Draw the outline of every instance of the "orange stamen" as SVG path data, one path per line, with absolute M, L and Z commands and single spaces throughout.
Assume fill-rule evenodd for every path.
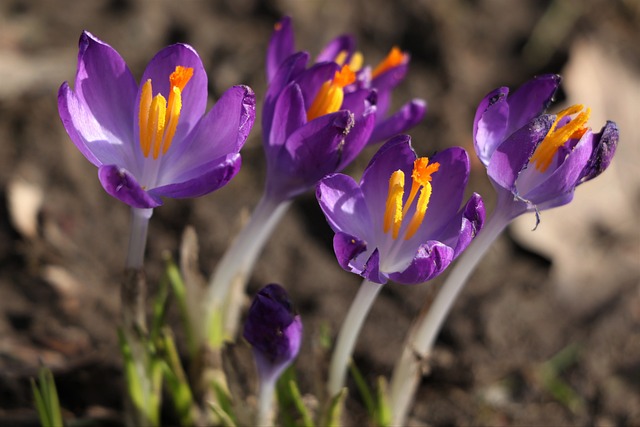
M 394 46 L 384 60 L 380 62 L 372 72 L 372 77 L 375 78 L 390 69 L 402 64 L 406 59 L 406 54 L 401 51 L 398 47 Z
M 344 65 L 341 70 L 336 72 L 333 79 L 326 82 L 322 85 L 310 107 L 307 111 L 307 120 L 309 121 L 321 116 L 335 112 L 339 110 L 342 104 L 344 97 L 344 87 L 355 82 L 355 74 L 348 65 Z
M 531 158 L 530 163 L 535 164 L 536 169 L 541 172 L 546 171 L 551 164 L 554 156 L 557 152 L 569 139 L 580 139 L 588 129 L 586 124 L 590 116 L 590 109 L 578 104 L 567 108 L 558 113 L 556 118 L 551 128 L 542 142 L 539 144 Z M 561 128 L 557 128 L 558 123 L 565 117 L 574 114 L 578 114 Z

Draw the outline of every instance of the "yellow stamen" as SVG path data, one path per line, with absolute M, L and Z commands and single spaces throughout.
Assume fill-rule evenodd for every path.
M 386 203 L 385 212 L 383 222 L 383 229 L 385 233 L 389 232 L 393 224 L 392 238 L 396 239 L 398 235 L 402 221 L 403 214 L 402 207 L 402 200 L 404 193 L 404 171 L 398 170 L 393 172 L 390 178 L 389 183 L 388 195 Z
M 389 53 L 385 59 L 378 64 L 372 73 L 372 77 L 375 78 L 388 70 L 397 66 L 403 63 L 406 58 L 406 54 L 401 51 L 398 47 L 394 46 Z
M 359 71 L 362 67 L 363 63 L 363 56 L 361 52 L 357 51 L 352 55 L 348 64 L 351 70 L 355 72 Z M 345 63 L 348 53 L 346 50 L 342 50 L 336 55 L 335 60 L 336 63 L 341 66 L 345 65 Z
M 166 112 L 166 100 L 160 93 L 153 98 L 151 105 L 150 118 L 148 125 L 148 131 L 151 135 L 151 144 L 153 148 L 153 158 L 157 160 L 162 143 L 165 126 Z
M 151 80 L 149 79 L 144 84 L 142 88 L 140 100 L 139 118 L 140 140 L 141 148 L 144 156 L 148 157 L 151 145 L 151 135 L 147 130 L 152 99 L 152 91 Z
M 559 112 L 551 128 L 543 141 L 539 144 L 531 158 L 529 163 L 533 163 L 538 171 L 543 172 L 551 165 L 554 156 L 560 148 L 570 139 L 579 139 L 588 129 L 586 125 L 592 111 L 579 103 Z M 562 119 L 572 114 L 578 114 L 566 124 L 559 128 L 556 127 Z
M 403 172 L 399 170 L 393 173 L 390 179 L 388 194 L 383 222 L 383 231 L 387 234 L 393 223 L 393 229 L 392 238 L 397 239 L 402 222 L 407 213 L 419 192 L 414 214 L 405 232 L 404 240 L 408 240 L 413 237 L 423 222 L 432 192 L 432 174 L 439 170 L 440 164 L 436 162 L 429 165 L 429 159 L 427 157 L 415 159 L 412 174 L 412 187 L 406 201 L 402 207 L 402 198 L 404 194 L 404 176 Z
M 168 100 L 159 94 L 152 98 L 152 83 L 150 79 L 145 82 L 141 91 L 139 114 L 140 144 L 144 156 L 148 157 L 153 147 L 153 158 L 157 159 L 161 151 L 164 155 L 170 147 L 177 128 L 182 107 L 182 92 L 193 75 L 193 68 L 177 66 L 169 78 L 170 84 L 170 90 Z
M 335 112 L 339 110 L 342 104 L 344 97 L 344 92 L 343 88 L 355 81 L 355 74 L 348 65 L 344 65 L 341 70 L 336 72 L 333 79 L 326 82 L 322 85 L 310 107 L 307 111 L 307 120 L 309 121 L 321 116 Z

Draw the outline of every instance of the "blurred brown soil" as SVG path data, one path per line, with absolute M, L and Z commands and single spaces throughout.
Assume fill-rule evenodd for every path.
M 396 106 L 412 97 L 423 97 L 430 104 L 426 120 L 411 132 L 416 150 L 424 155 L 454 144 L 471 149 L 471 127 L 476 105 L 485 93 L 500 85 L 516 86 L 537 73 L 566 71 L 578 45 L 594 47 L 607 55 L 572 72 L 576 77 L 599 66 L 616 66 L 630 78 L 626 87 L 609 71 L 584 84 L 601 89 L 600 115 L 620 122 L 624 158 L 613 171 L 625 193 L 611 208 L 622 215 L 613 223 L 601 215 L 582 223 L 581 233 L 591 236 L 588 244 L 562 233 L 562 243 L 548 243 L 569 258 L 570 272 L 557 276 L 558 255 L 508 232 L 495 243 L 456 305 L 437 342 L 431 373 L 421 384 L 410 420 L 411 425 L 640 425 L 640 235 L 634 222 L 640 207 L 640 185 L 636 174 L 640 137 L 636 128 L 639 97 L 628 99 L 640 87 L 640 5 L 634 0 L 551 1 L 467 0 L 441 1 L 330 0 L 161 1 L 103 0 L 89 2 L 5 0 L 0 6 L 0 283 L 0 425 L 37 425 L 28 382 L 42 363 L 53 369 L 66 417 L 120 421 L 122 380 L 116 337 L 119 298 L 118 282 L 124 262 L 129 220 L 128 207 L 104 194 L 94 169 L 72 145 L 57 116 L 56 93 L 61 82 L 74 79 L 78 37 L 84 28 L 118 49 L 138 78 L 149 60 L 163 45 L 183 41 L 196 47 L 209 73 L 211 102 L 229 86 L 242 83 L 254 87 L 260 105 L 265 90 L 264 53 L 273 25 L 284 14 L 293 15 L 298 47 L 316 54 L 325 42 L 342 32 L 354 33 L 369 63 L 379 61 L 394 44 L 412 54 L 410 74 L 394 96 Z M 327 370 L 317 359 L 318 342 L 323 326 L 336 333 L 360 281 L 339 268 L 331 250 L 331 232 L 310 193 L 294 203 L 267 246 L 250 282 L 249 295 L 270 281 L 286 286 L 304 318 L 306 337 L 297 365 L 303 393 L 312 393 Z M 194 225 L 201 245 L 201 270 L 208 275 L 259 198 L 265 171 L 258 121 L 243 151 L 243 169 L 228 186 L 214 194 L 194 200 L 168 201 L 154 212 L 150 229 L 146 268 L 151 285 L 162 273 L 162 252 L 177 254 L 184 226 Z M 358 364 L 372 384 L 378 375 L 389 375 L 411 321 L 442 281 L 414 287 L 386 286 L 370 315 L 354 354 Z M 555 376 L 575 392 L 574 405 L 557 399 L 541 373 L 555 355 L 567 348 L 577 350 L 568 365 Z M 491 208 L 494 196 L 481 166 L 475 161 L 469 190 L 481 193 Z M 349 425 L 364 424 L 364 408 L 355 391 L 347 406 Z M 347 172 L 359 175 L 374 151 L 367 150 Z M 586 265 L 581 254 L 592 245 L 600 250 Z M 581 97 L 580 87 L 568 97 Z

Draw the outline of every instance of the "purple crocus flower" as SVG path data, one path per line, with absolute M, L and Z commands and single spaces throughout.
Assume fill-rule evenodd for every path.
M 275 200 L 288 200 L 312 188 L 323 176 L 342 169 L 357 156 L 367 143 L 375 122 L 375 95 L 372 90 L 363 88 L 347 93 L 344 88 L 355 81 L 356 76 L 349 66 L 341 66 L 332 62 L 316 64 L 306 69 L 309 55 L 303 51 L 290 56 L 283 62 L 270 83 L 265 98 L 262 121 L 263 127 L 263 139 L 268 167 L 266 190 L 267 196 Z
M 574 105 L 554 115 L 543 114 L 552 101 L 561 80 L 559 75 L 544 75 L 530 80 L 510 95 L 507 87 L 499 88 L 488 94 L 481 102 L 476 113 L 473 131 L 475 149 L 479 158 L 487 168 L 488 176 L 499 195 L 500 207 L 510 211 L 505 215 L 511 219 L 528 211 L 537 212 L 566 204 L 572 200 L 575 187 L 597 176 L 608 167 L 615 152 L 619 135 L 617 125 L 609 120 L 599 133 L 595 133 L 586 125 L 591 111 L 581 105 Z
M 334 174 L 322 179 L 317 188 L 317 199 L 334 233 L 334 250 L 341 268 L 358 274 L 372 282 L 383 284 L 389 279 L 402 284 L 413 284 L 426 281 L 440 274 L 467 246 L 482 227 L 484 219 L 484 207 L 481 197 L 475 193 L 460 210 L 469 173 L 469 161 L 466 152 L 460 148 L 451 148 L 438 153 L 431 159 L 417 157 L 411 146 L 409 136 L 402 135 L 392 139 L 380 148 L 367 167 L 359 184 L 347 175 Z
M 285 289 L 278 284 L 270 284 L 261 289 L 254 299 L 248 313 L 244 328 L 243 336 L 252 346 L 261 382 L 273 384 L 282 373 L 292 362 L 296 358 L 300 348 L 303 328 L 300 316 L 295 313 Z
M 200 58 L 193 48 L 184 44 L 177 44 L 163 48 L 151 61 L 144 72 L 139 86 L 121 56 L 110 46 L 84 31 L 79 42 L 78 65 L 74 89 L 66 82 L 60 87 L 58 98 L 59 114 L 70 138 L 86 158 L 97 167 L 100 181 L 107 193 L 135 208 L 153 208 L 162 204 L 161 197 L 182 198 L 202 196 L 223 186 L 239 171 L 241 160 L 239 152 L 251 130 L 255 116 L 255 97 L 251 89 L 245 86 L 235 86 L 226 91 L 211 110 L 205 115 L 207 100 L 207 76 Z
M 369 139 L 369 143 L 384 141 L 395 135 L 404 132 L 418 124 L 426 114 L 426 101 L 416 98 L 403 105 L 399 110 L 392 114 L 388 114 L 392 92 L 395 87 L 404 80 L 409 66 L 410 56 L 396 47 L 392 48 L 386 58 L 374 67 L 364 64 L 363 54 L 356 50 L 355 38 L 350 35 L 342 35 L 330 41 L 322 50 L 316 59 L 316 63 L 332 62 L 341 66 L 348 65 L 356 74 L 356 80 L 344 88 L 346 93 L 364 88 L 376 90 L 376 121 L 375 126 Z M 295 51 L 295 45 L 294 34 L 290 17 L 285 17 L 277 23 L 269 44 L 267 56 L 267 76 L 269 83 L 274 79 L 280 67 Z

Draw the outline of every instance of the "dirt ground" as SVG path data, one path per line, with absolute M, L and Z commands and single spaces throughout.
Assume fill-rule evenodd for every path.
M 471 127 L 476 105 L 485 93 L 500 85 L 516 86 L 536 74 L 555 71 L 565 76 L 560 102 L 587 102 L 594 112 L 591 125 L 598 130 L 606 118 L 617 121 L 621 129 L 620 148 L 612 168 L 597 180 L 580 188 L 573 204 L 542 214 L 542 225 L 532 233 L 533 217 L 522 218 L 495 243 L 465 289 L 437 341 L 431 373 L 421 383 L 409 423 L 416 426 L 499 425 L 615 426 L 640 425 L 640 233 L 634 223 L 640 210 L 638 106 L 640 99 L 640 3 L 636 0 L 549 1 L 473 0 L 356 0 L 284 0 L 164 1 L 102 0 L 92 1 L 4 0 L 0 6 L 0 425 L 37 425 L 28 382 L 42 362 L 53 369 L 67 418 L 103 418 L 117 425 L 121 422 L 121 363 L 116 344 L 119 296 L 118 281 L 124 263 L 129 220 L 129 208 L 103 192 L 94 167 L 81 156 L 67 136 L 57 114 L 56 93 L 63 80 L 74 80 L 78 38 L 84 28 L 118 49 L 138 79 L 149 59 L 164 45 L 178 41 L 191 44 L 200 54 L 209 73 L 211 102 L 232 84 L 249 84 L 258 95 L 258 110 L 265 91 L 264 54 L 273 25 L 284 13 L 293 16 L 297 47 L 315 54 L 328 39 L 345 32 L 354 33 L 368 62 L 377 63 L 394 44 L 412 54 L 410 73 L 393 98 L 398 105 L 415 96 L 428 100 L 429 110 L 423 123 L 410 132 L 417 150 L 422 156 L 455 144 L 471 149 Z M 303 393 L 310 393 L 327 368 L 316 359 L 317 341 L 325 325 L 335 334 L 360 281 L 339 268 L 331 250 L 331 234 L 312 194 L 298 198 L 270 240 L 250 282 L 249 294 L 272 281 L 287 287 L 304 320 L 306 336 L 297 364 Z M 226 188 L 196 200 L 169 200 L 154 212 L 150 228 L 146 268 L 151 284 L 161 276 L 163 251 L 177 255 L 182 232 L 187 225 L 194 225 L 201 243 L 201 269 L 207 276 L 260 197 L 265 168 L 258 121 L 243 151 L 243 169 Z M 371 312 L 356 349 L 355 360 L 372 383 L 378 375 L 389 375 L 411 321 L 442 281 L 416 286 L 387 285 Z M 482 167 L 475 161 L 469 190 L 482 193 L 490 210 L 494 196 Z M 562 399 L 544 374 L 559 353 L 567 362 L 551 378 L 571 391 Z M 353 392 L 347 406 L 349 426 L 364 424 L 362 401 Z M 347 172 L 359 175 L 374 151 L 368 149 Z

